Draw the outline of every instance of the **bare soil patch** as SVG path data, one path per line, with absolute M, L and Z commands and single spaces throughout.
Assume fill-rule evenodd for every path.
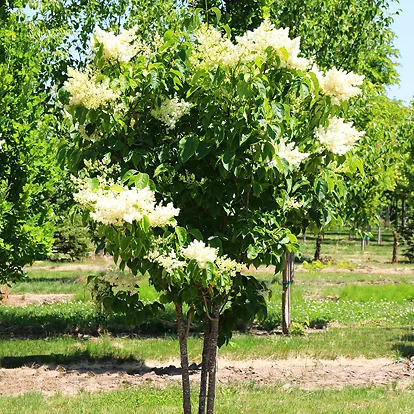
M 7 295 L 1 302 L 2 305 L 15 306 L 25 306 L 35 304 L 41 305 L 48 304 L 65 303 L 69 302 L 73 300 L 75 296 L 74 294 L 36 294 L 27 293 L 23 294 L 15 294 Z
M 292 358 L 284 360 L 257 360 L 243 361 L 219 360 L 218 380 L 223 383 L 234 381 L 254 381 L 258 384 L 267 384 L 276 383 L 281 384 L 284 388 L 297 387 L 308 390 L 322 388 L 340 388 L 347 386 L 384 385 L 396 383 L 398 388 L 405 388 L 414 384 L 414 370 L 410 369 L 409 362 L 397 362 L 387 359 L 368 359 L 362 358 L 354 359 L 320 360 L 304 358 Z M 93 392 L 114 390 L 126 385 L 136 386 L 150 383 L 154 385 L 163 386 L 180 381 L 180 371 L 178 361 L 172 361 L 163 366 L 156 362 L 147 361 L 146 365 L 135 362 L 118 363 L 114 362 L 105 362 L 93 363 L 85 362 L 63 366 L 55 366 L 25 367 L 13 369 L 0 369 L 0 395 L 14 395 L 29 392 L 40 392 L 48 395 L 58 392 L 65 394 L 74 394 L 80 390 L 87 390 Z M 193 379 L 199 380 L 199 367 L 194 363 L 191 367 Z

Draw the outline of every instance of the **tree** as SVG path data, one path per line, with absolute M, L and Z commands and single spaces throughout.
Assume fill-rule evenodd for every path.
M 37 24 L 28 22 L 20 11 L 12 11 L 4 4 L 0 9 L 1 16 L 0 25 L 0 162 L 2 166 L 0 173 L 0 283 L 9 283 L 24 277 L 23 267 L 44 256 L 50 249 L 52 243 L 53 227 L 51 220 L 51 207 L 47 200 L 53 189 L 53 184 L 58 175 L 51 150 L 53 139 L 51 132 L 53 120 L 47 110 L 49 96 L 44 93 L 44 81 L 42 69 L 42 61 L 53 43 L 52 36 L 46 37 Z
M 139 282 L 130 289 L 113 289 L 102 301 L 106 308 L 125 313 L 130 321 L 140 322 L 146 315 L 171 302 L 175 305 L 182 367 L 184 412 L 190 412 L 188 362 L 186 342 L 191 321 L 196 316 L 205 325 L 200 412 L 205 410 L 206 387 L 208 382 L 207 413 L 214 409 L 217 346 L 230 337 L 237 318 L 250 319 L 265 313 L 264 287 L 252 277 L 241 275 L 241 265 L 274 265 L 277 271 L 284 266 L 285 252 L 297 250 L 296 236 L 287 228 L 299 226 L 314 202 L 317 208 L 341 187 L 342 177 L 336 171 L 352 164 L 351 147 L 362 133 L 341 118 L 342 102 L 360 93 L 361 77 L 333 69 L 325 74 L 316 68 L 309 70 L 310 62 L 299 56 L 299 39 L 289 39 L 286 31 L 277 29 L 266 19 L 256 31 L 248 32 L 233 42 L 219 29 L 201 22 L 198 10 L 193 16 L 183 16 L 180 30 L 168 30 L 161 36 L 151 32 L 144 40 L 137 35 L 137 29 L 128 25 L 117 34 L 97 29 L 92 47 L 93 53 L 85 70 L 69 69 L 67 81 L 59 96 L 68 109 L 69 140 L 61 147 L 60 156 L 69 159 L 68 165 L 82 178 L 77 199 L 97 225 L 102 247 L 114 256 L 121 269 L 128 267 L 133 273 L 148 274 L 150 281 L 161 294 L 159 303 L 145 304 L 139 299 Z M 109 155 L 110 162 L 107 171 L 99 164 L 105 153 Z

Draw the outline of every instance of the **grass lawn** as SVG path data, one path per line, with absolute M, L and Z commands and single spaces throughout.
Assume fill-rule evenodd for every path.
M 312 332 L 305 336 L 297 336 L 287 337 L 279 335 L 249 335 L 243 334 L 235 335 L 229 345 L 221 348 L 218 355 L 227 359 L 242 360 L 259 358 L 281 359 L 298 356 L 325 359 L 335 359 L 341 356 L 351 358 L 361 357 L 372 358 L 386 357 L 396 360 L 414 355 L 413 339 L 414 330 L 411 326 L 401 327 L 363 328 L 359 327 L 331 328 L 327 331 Z M 76 338 L 72 336 L 61 336 L 42 339 L 9 339 L 3 338 L 0 342 L 0 366 L 9 367 L 46 363 L 67 363 L 82 360 L 131 360 L 142 361 L 151 360 L 166 361 L 179 355 L 177 340 L 172 335 L 159 338 L 137 338 L 104 336 L 98 337 Z M 201 338 L 191 337 L 189 341 L 189 358 L 200 363 L 202 342 Z
M 387 413 L 410 414 L 414 405 L 414 391 L 399 391 L 382 387 L 356 388 L 346 388 L 342 390 L 305 391 L 295 389 L 285 390 L 277 386 L 258 386 L 253 383 L 239 384 L 219 385 L 217 394 L 216 411 L 221 414 L 255 413 L 330 414 L 354 413 L 369 414 L 383 414 Z M 136 413 L 173 414 L 182 412 L 181 401 L 181 393 L 178 387 L 155 388 L 150 386 L 134 389 L 128 389 L 107 393 L 80 393 L 74 397 L 58 395 L 47 397 L 37 394 L 28 394 L 17 397 L 0 397 L 2 412 L 10 414 L 33 414 L 50 412 L 70 414 L 81 413 L 85 414 L 100 413 L 117 414 Z M 194 410 L 196 410 L 196 396 L 193 395 Z

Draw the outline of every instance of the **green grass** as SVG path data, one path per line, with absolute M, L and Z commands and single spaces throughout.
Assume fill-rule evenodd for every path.
M 331 328 L 327 331 L 312 332 L 306 336 L 297 336 L 287 337 L 279 335 L 260 336 L 246 335 L 235 335 L 228 346 L 222 346 L 218 355 L 229 359 L 240 360 L 259 358 L 281 359 L 300 356 L 325 359 L 335 359 L 339 356 L 353 358 L 359 357 L 374 358 L 385 357 L 396 359 L 414 356 L 414 329 L 407 327 L 393 328 L 360 328 L 356 327 L 338 328 Z M 179 356 L 178 343 L 174 335 L 161 338 L 124 338 L 104 336 L 95 338 L 54 337 L 42 339 L 9 339 L 3 338 L 0 342 L 0 366 L 9 367 L 56 362 L 60 364 L 83 360 L 107 360 L 111 359 L 144 361 L 151 360 L 165 361 Z M 188 346 L 190 359 L 200 362 L 201 357 L 202 339 L 191 336 Z
M 402 284 L 365 285 L 362 286 L 358 285 L 348 285 L 341 287 L 325 287 L 323 290 L 323 296 L 334 295 L 338 295 L 341 300 L 346 300 L 364 303 L 369 302 L 392 302 L 402 304 L 408 301 L 414 301 L 414 284 Z
M 405 392 L 383 387 L 368 387 L 360 388 L 350 387 L 340 390 L 304 391 L 293 389 L 286 391 L 279 386 L 259 386 L 253 383 L 239 383 L 233 384 L 219 385 L 217 391 L 216 412 L 220 414 L 245 413 L 261 413 L 271 414 L 276 413 L 291 414 L 352 414 L 356 413 L 367 414 L 410 414 L 414 405 L 414 392 Z M 98 393 L 94 394 L 82 392 L 73 397 L 69 396 L 56 395 L 52 397 L 46 397 L 39 394 L 28 394 L 17 397 L 0 397 L 0 402 L 3 412 L 11 414 L 35 414 L 48 412 L 69 414 L 74 413 L 92 414 L 105 413 L 118 414 L 136 413 L 173 414 L 182 412 L 181 399 L 181 393 L 178 386 L 159 388 L 150 385 L 136 388 L 129 388 L 109 393 Z M 195 392 L 192 397 L 194 409 L 196 411 L 196 397 Z
M 396 267 L 390 264 L 392 253 L 393 240 L 391 232 L 383 230 L 382 238 L 383 242 L 381 246 L 378 246 L 376 240 L 377 232 L 373 230 L 374 237 L 364 251 L 361 250 L 361 246 L 360 239 L 348 240 L 349 233 L 345 230 L 331 231 L 326 233 L 323 240 L 321 250 L 322 257 L 326 260 L 334 263 L 341 263 L 349 261 L 358 264 L 381 266 L 387 267 L 391 266 Z M 306 243 L 302 242 L 301 237 L 299 240 L 303 257 L 308 260 L 313 258 L 315 250 L 316 235 L 308 234 Z M 402 254 L 404 246 L 400 246 L 399 251 L 398 258 L 400 262 L 404 262 L 406 259 Z M 399 263 L 398 266 L 408 266 L 412 267 L 412 265 L 405 263 Z

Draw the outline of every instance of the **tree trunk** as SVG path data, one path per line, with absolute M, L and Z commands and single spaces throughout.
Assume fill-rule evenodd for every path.
M 318 233 L 318 235 L 316 241 L 316 248 L 314 258 L 315 261 L 320 260 L 321 254 L 322 235 L 322 233 Z
M 282 273 L 283 286 L 282 289 L 282 330 L 283 334 L 287 335 L 289 334 L 291 318 L 290 315 L 290 289 L 292 281 L 294 270 L 294 254 L 286 252 L 285 255 L 285 266 Z
M 382 244 L 382 237 L 381 230 L 381 226 L 378 226 L 378 235 L 377 244 L 380 245 Z
M 208 373 L 208 369 L 210 346 L 210 331 L 211 327 L 210 320 L 206 317 L 204 324 L 204 335 L 202 357 L 202 364 L 200 384 L 199 401 L 199 414 L 205 414 L 206 406 L 207 389 Z
M 303 243 L 306 243 L 306 229 L 303 229 L 302 232 L 302 239 Z
M 406 225 L 406 208 L 405 199 L 403 196 L 402 201 L 401 219 L 401 225 L 402 229 L 404 229 Z
M 212 318 L 211 322 L 210 343 L 209 359 L 208 374 L 208 386 L 207 409 L 207 414 L 214 414 L 214 408 L 216 379 L 217 361 L 217 350 L 218 334 L 219 324 L 220 304 L 213 304 Z
M 393 249 L 392 262 L 390 263 L 394 264 L 398 263 L 398 257 L 397 259 L 398 249 L 398 236 L 396 231 L 394 229 L 393 234 L 393 238 L 394 242 L 393 245 Z
M 386 211 L 385 222 L 385 228 L 388 229 L 389 229 L 390 225 L 390 217 L 391 207 L 390 203 L 387 207 Z
M 362 236 L 361 241 L 361 250 L 364 251 L 365 249 L 365 242 L 366 244 L 365 236 Z
M 190 388 L 189 365 L 188 361 L 187 338 L 187 334 L 182 311 L 182 305 L 175 302 L 177 321 L 177 328 L 179 339 L 180 348 L 181 366 L 182 385 L 183 397 L 183 410 L 184 414 L 191 414 L 191 401 Z

